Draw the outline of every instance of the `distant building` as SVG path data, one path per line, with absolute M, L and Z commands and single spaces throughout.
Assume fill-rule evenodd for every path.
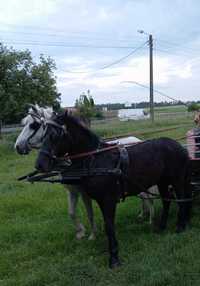
M 120 121 L 137 120 L 146 119 L 150 118 L 150 115 L 146 113 L 143 109 L 122 109 L 118 110 L 118 117 Z
M 130 102 L 126 102 L 124 105 L 125 108 L 129 108 L 130 107 L 131 109 L 132 105 Z

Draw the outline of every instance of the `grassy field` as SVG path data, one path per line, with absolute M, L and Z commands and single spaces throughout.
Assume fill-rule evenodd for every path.
M 162 234 L 155 233 L 148 223 L 138 223 L 137 218 L 140 207 L 140 201 L 136 198 L 130 198 L 118 205 L 116 224 L 117 233 L 120 249 L 120 256 L 122 260 L 122 267 L 113 271 L 108 269 L 107 240 L 104 233 L 102 217 L 94 201 L 96 222 L 98 226 L 98 232 L 96 241 L 88 241 L 87 237 L 78 242 L 75 238 L 73 226 L 67 214 L 67 201 L 66 192 L 62 186 L 45 184 L 31 184 L 17 181 L 16 178 L 33 170 L 36 152 L 24 157 L 16 154 L 13 150 L 14 135 L 9 135 L 0 140 L 0 247 L 1 251 L 0 260 L 0 286 L 37 286 L 50 285 L 54 286 L 69 285 L 93 285 L 103 286 L 112 285 L 150 285 L 154 286 L 159 285 L 200 285 L 200 209 L 197 201 L 195 204 L 191 230 L 179 235 L 175 233 L 176 206 L 172 204 L 168 229 Z M 125 122 L 110 126 L 98 126 L 96 132 L 102 136 L 111 136 L 130 133 L 143 133 L 139 138 L 146 139 L 161 136 L 168 136 L 174 138 L 184 136 L 186 132 L 192 125 L 191 120 L 185 118 L 185 122 L 176 120 L 155 123 L 153 127 L 149 122 Z M 87 227 L 87 221 L 82 203 L 79 208 L 79 214 L 83 222 Z M 163 132 L 159 135 L 155 130 L 167 127 L 177 127 L 179 129 Z M 159 216 L 160 208 L 160 202 L 156 200 L 156 215 Z M 146 131 L 152 131 L 147 135 Z
M 187 107 L 183 105 L 174 105 L 172 106 L 167 106 L 159 107 L 155 107 L 155 112 L 158 113 L 163 113 L 161 112 L 165 113 L 170 112 L 168 113 L 179 112 L 187 112 Z

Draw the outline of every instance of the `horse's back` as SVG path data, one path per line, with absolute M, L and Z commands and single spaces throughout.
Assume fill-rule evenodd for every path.
M 160 159 L 168 161 L 170 159 L 176 159 L 186 161 L 190 160 L 187 151 L 181 144 L 174 140 L 170 138 L 159 138 L 157 139 L 153 139 L 142 142 L 132 146 L 129 146 L 128 149 L 129 154 L 134 157 L 138 157 L 138 155 L 142 156 L 143 159 L 150 159 L 155 160 Z
M 129 169 L 129 177 L 136 185 L 140 186 L 145 189 L 146 188 L 158 184 L 162 180 L 168 181 L 171 185 L 175 180 L 184 176 L 189 165 L 189 158 L 186 150 L 179 143 L 172 139 L 168 138 L 159 138 L 150 140 L 128 147 L 129 158 L 130 162 Z

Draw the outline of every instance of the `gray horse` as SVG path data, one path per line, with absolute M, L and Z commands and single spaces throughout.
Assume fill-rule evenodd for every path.
M 15 144 L 15 148 L 19 154 L 24 155 L 29 153 L 33 149 L 39 149 L 41 145 L 43 136 L 44 135 L 45 121 L 49 119 L 52 116 L 53 112 L 52 108 L 44 108 L 37 105 L 32 105 L 28 112 L 28 115 L 22 120 L 22 124 L 24 125 L 23 129 L 19 135 L 17 139 Z M 80 190 L 79 186 L 66 185 L 66 189 L 68 194 L 68 205 L 69 205 L 68 209 L 69 215 L 72 220 L 75 227 L 76 234 L 76 238 L 79 239 L 83 238 L 85 235 L 85 228 L 83 224 L 79 220 L 76 214 L 77 205 L 80 194 L 86 209 L 87 215 L 91 228 L 91 232 L 88 238 L 90 240 L 95 239 L 96 227 L 94 220 L 93 210 L 92 205 L 92 201 L 84 191 Z

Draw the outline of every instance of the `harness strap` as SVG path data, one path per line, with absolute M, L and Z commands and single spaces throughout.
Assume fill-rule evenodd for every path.
M 121 175 L 118 180 L 120 187 L 120 200 L 121 198 L 123 202 L 124 201 L 127 194 L 127 186 L 128 182 L 126 178 L 128 177 L 129 158 L 128 152 L 126 148 L 124 147 L 120 147 L 118 146 L 119 151 L 120 155 L 119 160 L 117 165 L 117 169 L 119 169 L 121 174 Z
M 64 130 L 66 129 L 62 126 L 64 125 L 61 125 L 54 121 L 54 120 L 49 119 L 45 121 L 45 124 L 49 125 L 48 124 L 56 127 L 60 129 Z
M 100 149 L 99 149 L 92 151 L 81 153 L 73 155 L 69 155 L 67 152 L 64 156 L 65 159 L 69 159 L 71 160 L 80 158 L 85 157 L 92 155 L 97 154 L 111 150 L 119 148 L 119 145 L 116 144 L 116 145 L 111 146 Z

